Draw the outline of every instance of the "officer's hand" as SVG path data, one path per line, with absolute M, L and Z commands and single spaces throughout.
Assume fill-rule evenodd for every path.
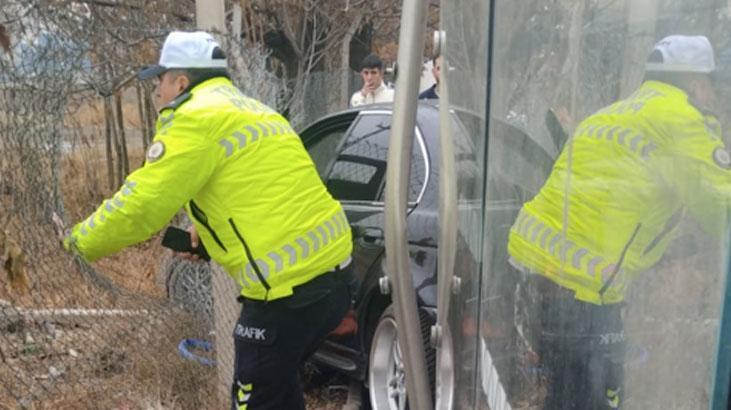
M 173 252 L 174 256 L 190 261 L 198 261 L 201 259 L 199 255 L 188 252 Z M 191 237 L 191 248 L 196 249 L 199 245 L 199 237 L 195 226 L 191 225 L 188 229 Z
M 67 232 L 65 228 L 65 224 L 60 216 L 54 211 L 52 214 L 52 221 L 54 225 L 56 235 L 58 239 L 62 244 L 67 234 Z

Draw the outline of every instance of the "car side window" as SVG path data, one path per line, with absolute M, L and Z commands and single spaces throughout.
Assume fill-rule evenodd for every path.
M 364 201 L 382 201 L 388 151 L 391 121 L 391 116 L 386 114 L 364 114 L 359 117 L 341 148 L 337 159 L 327 180 L 328 188 L 335 198 L 341 200 Z M 415 140 L 414 145 L 414 152 L 418 154 L 412 158 L 412 175 L 409 192 L 409 201 L 416 201 L 423 185 L 425 174 L 425 165 L 420 145 Z
M 347 130 L 347 128 L 336 130 L 322 137 L 315 143 L 308 148 L 308 152 L 314 163 L 319 174 L 323 180 L 328 168 L 328 167 L 335 157 L 341 141 Z

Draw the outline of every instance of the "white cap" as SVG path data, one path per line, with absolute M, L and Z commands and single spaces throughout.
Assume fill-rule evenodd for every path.
M 716 70 L 713 49 L 707 37 L 703 36 L 694 36 L 672 35 L 659 41 L 655 46 L 652 52 L 659 51 L 662 56 L 662 62 L 647 62 L 645 66 L 647 71 L 676 72 L 710 73 Z
M 174 31 L 167 36 L 162 48 L 158 65 L 145 68 L 138 75 L 139 78 L 144 80 L 161 74 L 170 69 L 209 68 L 221 68 L 225 69 L 227 66 L 227 60 L 221 56 L 214 56 L 214 48 L 220 48 L 218 43 L 211 34 L 201 31 L 192 32 Z

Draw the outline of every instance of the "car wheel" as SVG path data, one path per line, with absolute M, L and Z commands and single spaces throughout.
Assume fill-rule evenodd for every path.
M 368 372 L 370 404 L 373 410 L 400 410 L 408 408 L 405 378 L 405 370 L 402 352 L 398 342 L 398 328 L 393 311 L 393 306 L 389 306 L 382 314 L 373 334 L 369 357 Z M 434 391 L 435 360 L 436 356 L 435 351 L 429 343 L 429 331 L 433 322 L 429 315 L 420 310 L 419 312 L 421 329 L 431 390 Z
M 166 286 L 169 299 L 191 313 L 197 314 L 206 320 L 213 320 L 213 303 L 212 294 L 211 271 L 208 264 L 191 262 L 179 259 L 175 259 L 166 267 Z

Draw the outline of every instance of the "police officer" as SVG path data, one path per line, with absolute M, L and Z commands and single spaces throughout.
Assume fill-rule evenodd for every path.
M 304 409 L 303 395 L 298 377 L 298 368 L 340 322 L 349 307 L 351 277 L 350 258 L 352 244 L 350 228 L 340 204 L 328 193 L 300 139 L 285 118 L 260 102 L 245 95 L 234 86 L 228 76 L 225 54 L 211 35 L 204 32 L 171 32 L 164 41 L 158 65 L 140 71 L 140 79 L 158 77 L 156 92 L 161 107 L 154 140 L 147 152 L 145 165 L 128 176 L 120 190 L 86 219 L 73 228 L 63 243 L 90 262 L 148 238 L 165 226 L 183 205 L 194 224 L 195 230 L 213 260 L 223 266 L 241 288 L 242 311 L 234 330 L 235 346 L 235 369 L 231 392 L 233 409 Z
M 729 195 L 731 159 L 722 142 L 719 122 L 706 109 L 712 105 L 714 96 L 711 75 L 715 69 L 713 50 L 706 37 L 673 35 L 658 42 L 648 59 L 644 83 L 632 95 L 597 112 L 579 124 L 572 139 L 565 146 L 545 184 L 537 195 L 523 206 L 510 232 L 509 243 L 510 260 L 526 280 L 520 285 L 520 305 L 527 315 L 526 329 L 534 330 L 527 337 L 551 376 L 544 409 L 586 409 L 619 408 L 622 404 L 623 357 L 625 344 L 621 308 L 626 289 L 633 277 L 657 263 L 663 255 L 684 212 L 689 211 L 709 232 L 718 232 L 724 226 Z

